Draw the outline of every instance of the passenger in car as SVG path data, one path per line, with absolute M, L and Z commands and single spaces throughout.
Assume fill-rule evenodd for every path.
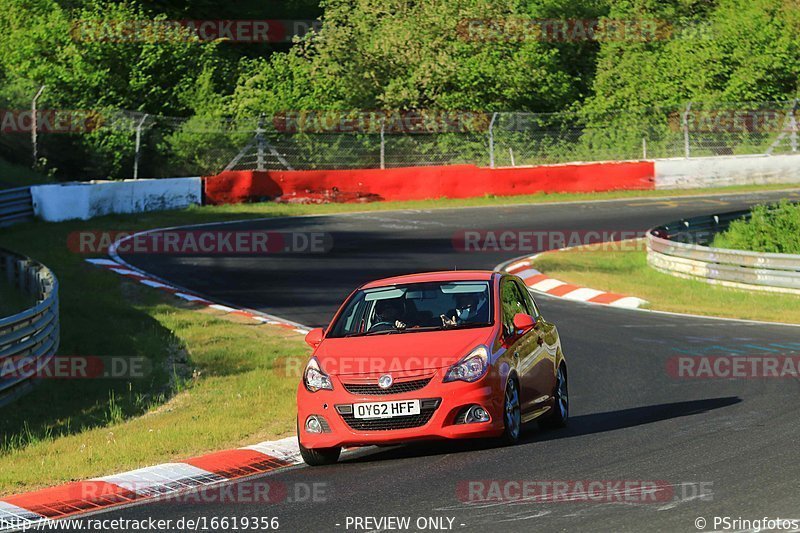
M 447 318 L 457 324 L 483 323 L 490 322 L 489 317 L 488 300 L 484 293 L 476 293 L 461 293 L 456 295 L 456 307 L 447 313 Z

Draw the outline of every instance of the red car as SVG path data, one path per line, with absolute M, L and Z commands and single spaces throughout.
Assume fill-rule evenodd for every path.
M 336 463 L 344 446 L 387 445 L 427 439 L 498 438 L 511 445 L 519 439 L 522 424 L 537 419 L 546 426 L 560 427 L 567 423 L 569 408 L 566 364 L 555 325 L 545 320 L 521 279 L 507 273 L 484 271 L 458 271 L 408 275 L 371 282 L 354 291 L 339 309 L 327 329 L 313 329 L 305 339 L 315 350 L 305 368 L 298 390 L 298 438 L 302 457 L 309 466 Z

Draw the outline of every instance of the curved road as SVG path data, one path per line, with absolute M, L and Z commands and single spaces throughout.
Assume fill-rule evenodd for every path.
M 542 312 L 559 326 L 570 367 L 572 416 L 569 428 L 550 432 L 528 431 L 517 448 L 496 448 L 486 443 L 449 443 L 362 450 L 338 465 L 312 469 L 298 466 L 269 476 L 274 482 L 326 482 L 326 501 L 263 506 L 162 502 L 109 511 L 103 517 L 278 516 L 284 531 L 346 531 L 347 517 L 400 516 L 419 516 L 454 517 L 454 530 L 673 531 L 695 531 L 695 518 L 705 517 L 710 531 L 714 515 L 736 518 L 800 517 L 800 464 L 794 454 L 800 438 L 799 387 L 796 379 L 692 380 L 670 378 L 666 371 L 666 360 L 681 354 L 800 354 L 800 328 L 643 313 L 586 305 L 539 296 Z M 787 194 L 775 192 L 764 194 L 442 210 L 388 212 L 251 221 L 225 226 L 232 230 L 258 229 L 330 232 L 335 243 L 330 253 L 315 255 L 278 255 L 267 257 L 208 257 L 124 256 L 129 263 L 185 287 L 237 305 L 257 309 L 309 325 L 324 325 L 343 298 L 357 285 L 371 279 L 407 272 L 443 269 L 489 268 L 522 252 L 464 253 L 454 250 L 452 236 L 465 229 L 534 229 L 539 231 L 640 230 L 681 217 L 733 210 Z M 478 504 L 462 503 L 457 494 L 458 483 L 471 480 L 658 480 L 674 486 L 674 498 L 656 503 L 539 502 Z

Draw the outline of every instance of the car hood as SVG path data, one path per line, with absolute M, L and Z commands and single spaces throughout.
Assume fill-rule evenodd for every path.
M 442 331 L 390 334 L 360 337 L 340 338 L 326 338 L 314 353 L 323 371 L 331 375 L 373 375 L 389 372 L 401 376 L 407 373 L 411 375 L 421 370 L 431 370 L 449 367 L 461 359 L 479 345 L 490 345 L 494 330 L 491 326 L 482 328 L 458 329 Z

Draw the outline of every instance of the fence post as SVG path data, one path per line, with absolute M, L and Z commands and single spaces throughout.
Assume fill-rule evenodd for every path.
M 790 148 L 792 152 L 796 152 L 798 147 L 797 138 L 797 122 L 795 116 L 798 104 L 798 99 L 794 99 L 784 121 L 782 123 L 780 133 L 765 152 L 766 155 L 772 155 L 776 148 L 779 148 L 781 144 L 788 134 L 790 142 Z
M 31 114 L 32 122 L 32 128 L 31 132 L 32 140 L 33 162 L 33 169 L 38 165 L 38 135 L 37 102 L 47 85 L 42 85 L 34 97 L 31 106 L 32 116 Z
M 381 121 L 380 140 L 380 169 L 385 170 L 385 123 Z
M 497 112 L 494 112 L 491 120 L 489 126 L 489 142 L 490 168 L 495 168 L 494 149 L 494 143 L 493 130 L 494 124 L 498 114 Z
M 683 125 L 684 141 L 684 148 L 685 158 L 690 158 L 690 147 L 689 130 L 689 126 L 688 119 L 692 104 L 692 102 L 689 102 L 683 115 Z
M 140 159 L 141 137 L 143 127 L 145 122 L 149 115 L 145 113 L 137 125 L 136 129 L 135 144 L 135 153 L 133 173 L 133 178 L 134 180 L 138 179 L 139 167 Z
M 642 139 L 642 147 L 643 159 L 647 159 L 647 143 L 646 136 L 643 136 Z
M 797 152 L 797 118 L 795 115 L 797 112 L 797 97 L 792 102 L 792 108 L 791 115 L 789 115 L 789 122 L 792 126 L 792 132 L 789 137 L 789 142 L 792 148 L 792 152 Z
M 259 117 L 257 124 L 256 134 L 257 154 L 257 171 L 265 171 L 265 155 L 264 122 L 263 112 Z

